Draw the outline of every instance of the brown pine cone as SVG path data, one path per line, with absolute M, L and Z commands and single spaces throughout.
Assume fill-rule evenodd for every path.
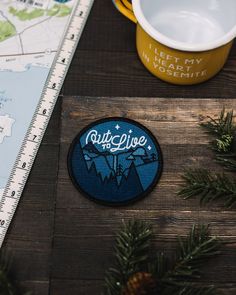
M 126 287 L 123 289 L 122 294 L 123 295 L 156 295 L 156 283 L 153 277 L 150 273 L 140 272 L 138 272 L 131 276 L 127 283 Z

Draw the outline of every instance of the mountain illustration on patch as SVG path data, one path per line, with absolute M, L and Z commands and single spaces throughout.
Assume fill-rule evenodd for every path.
M 116 178 L 118 186 L 121 185 L 122 178 L 130 178 L 129 173 L 131 169 L 136 170 L 138 177 L 140 172 L 141 176 L 145 169 L 144 165 L 148 170 L 152 166 L 154 162 L 158 161 L 157 155 L 154 153 L 148 154 L 145 149 L 141 147 L 124 152 L 114 155 L 108 152 L 99 152 L 97 148 L 90 142 L 83 147 L 83 152 L 86 163 L 89 170 L 91 169 L 92 165 L 94 165 L 93 169 L 96 168 L 96 173 L 100 175 L 102 181 L 106 181 L 111 178 Z M 140 181 L 143 188 L 145 190 L 147 185 L 145 180 L 141 177 Z M 155 162 L 154 166 L 157 164 Z M 143 183 L 141 180 L 143 179 Z
M 150 187 L 161 169 L 160 160 L 160 152 L 159 147 L 149 134 L 142 129 L 135 125 L 131 125 L 130 121 L 112 122 L 108 122 L 110 121 L 99 124 L 91 129 L 90 128 L 78 137 L 71 154 L 71 169 L 78 185 L 85 193 L 99 200 L 106 201 L 114 203 L 119 202 L 125 202 L 143 195 Z

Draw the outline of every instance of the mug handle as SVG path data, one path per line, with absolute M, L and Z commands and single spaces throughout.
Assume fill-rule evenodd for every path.
M 122 14 L 135 23 L 137 23 L 137 20 L 133 12 L 132 4 L 128 1 L 130 0 L 113 0 L 113 2 L 116 7 Z

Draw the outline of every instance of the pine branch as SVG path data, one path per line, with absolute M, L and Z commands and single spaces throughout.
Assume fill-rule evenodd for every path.
M 176 295 L 216 295 L 216 289 L 213 287 L 199 287 L 192 285 L 194 286 L 185 287 L 181 288 Z
M 227 169 L 233 172 L 236 172 L 236 153 L 232 153 L 230 154 L 222 154 L 224 155 L 218 154 L 216 157 L 217 162 L 223 166 Z
M 165 284 L 170 285 L 176 286 L 184 288 L 187 286 L 190 288 L 189 283 L 201 277 L 200 267 L 204 264 L 205 260 L 215 256 L 215 255 L 220 254 L 218 250 L 220 243 L 216 237 L 210 237 L 209 228 L 210 227 L 202 225 L 198 227 L 194 225 L 185 241 L 181 238 L 179 238 L 179 248 L 176 254 L 175 264 L 171 270 L 167 272 L 162 280 Z
M 179 292 L 175 295 L 217 295 L 216 289 L 213 287 L 201 287 L 191 286 L 189 287 L 185 287 L 179 290 Z
M 190 170 L 185 173 L 183 177 L 185 184 L 181 191 L 177 194 L 185 199 L 191 199 L 189 198 L 199 197 L 201 204 L 204 204 L 212 202 L 216 200 L 224 200 L 224 206 L 228 208 L 232 207 L 236 202 L 236 182 L 231 179 L 225 175 L 213 174 L 206 170 L 202 169 L 198 169 L 194 170 Z
M 226 113 L 225 109 L 223 109 L 218 119 L 212 119 L 214 118 L 208 116 L 209 121 L 205 123 L 202 123 L 201 126 L 205 128 L 207 132 L 213 135 L 219 139 L 223 137 L 224 136 L 233 137 L 236 129 L 236 127 L 233 122 L 234 115 L 233 110 L 229 112 Z M 230 140 L 230 138 L 227 139 Z
M 148 261 L 149 255 L 150 240 L 152 235 L 152 231 L 150 225 L 144 222 L 140 221 L 131 221 L 126 224 L 124 222 L 120 231 L 117 236 L 116 241 L 115 251 L 116 263 L 116 268 L 110 268 L 106 276 L 105 281 L 105 288 L 104 295 L 120 295 L 122 289 L 132 274 L 141 270 L 144 265 Z
M 206 259 L 213 257 L 219 253 L 218 249 L 220 242 L 214 237 L 210 237 L 209 227 L 202 225 L 198 227 L 194 225 L 185 241 L 179 237 L 179 248 L 170 266 L 164 253 L 159 253 L 156 258 L 151 260 L 148 269 L 146 266 L 150 260 L 149 253 L 150 240 L 152 233 L 150 225 L 140 221 L 133 221 L 126 224 L 124 224 L 116 239 L 116 268 L 111 268 L 107 274 L 105 281 L 105 288 L 104 295 L 118 295 L 139 292 L 144 292 L 136 294 L 151 294 L 146 292 L 147 288 L 152 289 L 154 283 L 157 294 L 164 295 L 216 295 L 215 286 L 203 287 L 196 284 L 196 279 L 201 277 L 200 267 L 204 264 Z M 149 277 L 143 275 L 147 269 Z M 150 284 L 149 286 L 144 284 Z
M 211 148 L 216 154 L 216 159 L 218 163 L 222 165 L 226 168 L 230 170 L 236 171 L 236 153 L 235 149 L 236 137 L 236 126 L 233 121 L 234 117 L 233 110 L 226 113 L 225 109 L 223 109 L 218 119 L 214 119 L 210 117 L 208 122 L 200 124 L 206 131 L 214 136 L 216 138 L 211 143 Z
M 192 284 L 188 286 L 176 287 L 170 286 L 165 288 L 162 292 L 161 295 L 216 295 L 218 294 L 216 290 L 213 286 L 205 287 L 200 287 Z
M 149 262 L 148 268 L 149 272 L 155 277 L 159 279 L 158 280 L 162 279 L 166 273 L 168 269 L 168 262 L 167 258 L 163 252 L 159 252 L 154 259 L 153 258 L 150 264 Z

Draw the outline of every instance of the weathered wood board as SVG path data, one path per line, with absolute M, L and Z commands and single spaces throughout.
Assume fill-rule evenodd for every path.
M 150 221 L 154 224 L 156 245 L 170 253 L 175 247 L 176 235 L 186 235 L 193 223 L 198 222 L 211 223 L 212 232 L 228 242 L 221 255 L 206 267 L 207 274 L 202 283 L 210 281 L 215 283 L 229 294 L 235 294 L 236 288 L 236 223 L 235 210 L 225 210 L 218 204 L 201 208 L 196 200 L 183 201 L 175 194 L 182 182 L 181 175 L 186 168 L 193 167 L 204 167 L 214 171 L 221 171 L 221 167 L 214 162 L 212 153 L 208 147 L 209 138 L 198 125 L 209 115 L 214 116 L 218 115 L 224 105 L 228 110 L 236 106 L 236 100 L 182 99 L 139 98 L 110 98 L 64 97 L 62 108 L 62 119 L 59 169 L 56 205 L 51 294 L 56 295 L 78 292 L 85 295 L 99 294 L 105 269 L 110 265 L 114 238 L 114 232 L 119 226 L 122 219 L 127 220 L 135 217 Z M 94 120 L 110 116 L 123 116 L 139 121 L 151 130 L 160 142 L 163 151 L 164 161 L 164 172 L 160 183 L 150 195 L 143 200 L 127 207 L 111 208 L 98 205 L 88 200 L 74 188 L 68 176 L 66 160 L 68 149 L 72 140 L 79 131 Z

